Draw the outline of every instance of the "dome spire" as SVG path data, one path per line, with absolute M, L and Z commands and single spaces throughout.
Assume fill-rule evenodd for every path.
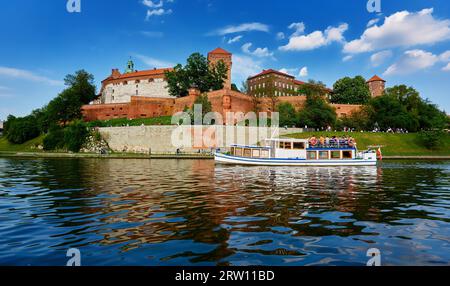
M 135 72 L 134 66 L 134 62 L 132 60 L 131 55 L 127 64 L 127 69 L 126 67 L 125 73 L 131 73 Z

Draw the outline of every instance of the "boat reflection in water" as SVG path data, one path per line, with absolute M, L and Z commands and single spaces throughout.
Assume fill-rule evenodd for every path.
M 383 252 L 383 265 L 426 265 L 447 264 L 450 257 L 450 227 L 449 163 L 384 162 L 382 167 L 280 167 L 215 165 L 214 161 L 194 160 L 101 160 L 97 159 L 25 160 L 0 158 L 0 265 L 65 265 L 67 248 L 78 247 L 83 255 L 83 265 L 366 265 L 366 250 L 375 246 Z

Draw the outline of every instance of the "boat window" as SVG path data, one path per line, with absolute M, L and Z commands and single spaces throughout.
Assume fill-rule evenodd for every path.
M 230 153 L 234 156 L 236 155 L 235 151 L 235 147 L 231 147 Z
M 260 156 L 260 151 L 259 149 L 256 149 L 252 150 L 252 157 L 257 158 L 261 157 Z
M 280 149 L 284 149 L 284 142 L 279 142 L 279 147 Z
M 307 154 L 307 159 L 310 160 L 316 160 L 317 158 L 317 153 L 314 151 L 308 151 Z
M 331 158 L 334 159 L 339 159 L 341 158 L 340 154 L 341 155 L 340 153 L 342 152 L 338 151 L 331 151 Z
M 242 156 L 243 152 L 242 148 L 235 148 L 235 156 L 243 157 Z
M 246 149 L 248 148 L 244 149 L 244 157 L 251 157 L 252 154 L 251 149 Z
M 284 149 L 292 149 L 292 143 L 290 142 L 284 142 Z
M 305 148 L 305 143 L 303 142 L 294 142 L 293 145 L 293 149 L 300 150 L 304 150 Z
M 324 160 L 330 159 L 329 158 L 328 151 L 320 151 L 319 154 L 319 159 Z
M 261 157 L 264 158 L 269 158 L 270 156 L 269 150 L 262 150 L 261 153 Z
M 352 151 L 343 151 L 343 158 L 346 159 L 352 159 Z

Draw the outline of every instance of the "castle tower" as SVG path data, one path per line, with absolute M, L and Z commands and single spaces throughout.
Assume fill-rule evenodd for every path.
M 225 50 L 221 48 L 218 48 L 208 53 L 208 59 L 211 64 L 216 64 L 221 60 L 225 63 L 228 68 L 228 73 L 227 78 L 224 83 L 224 89 L 231 89 L 231 80 L 232 60 L 232 54 Z
M 127 69 L 126 67 L 125 73 L 131 73 L 135 72 L 134 66 L 134 62 L 131 59 L 131 57 L 127 64 Z
M 385 83 L 387 82 L 376 75 L 367 81 L 372 98 L 373 97 L 378 97 L 383 95 L 385 90 Z

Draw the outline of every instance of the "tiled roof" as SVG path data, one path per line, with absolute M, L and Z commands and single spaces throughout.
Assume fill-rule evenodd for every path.
M 250 77 L 249 79 L 252 79 L 263 75 L 270 74 L 274 73 L 277 74 L 288 77 L 292 78 L 296 78 L 293 76 L 276 70 L 270 69 L 266 70 L 264 70 L 260 73 L 256 75 Z
M 294 80 L 294 83 L 298 85 L 302 85 L 306 83 L 305 82 L 297 80 Z
M 156 69 L 148 70 L 138 71 L 131 73 L 126 73 L 122 74 L 118 77 L 113 77 L 111 76 L 104 80 L 105 81 L 109 80 L 126 79 L 138 77 L 149 76 L 149 77 L 152 76 L 159 75 L 163 74 L 168 71 L 172 71 L 174 69 L 172 68 L 165 68 L 161 69 Z
M 214 49 L 213 51 L 209 52 L 209 54 L 220 54 L 231 55 L 231 53 L 219 47 L 219 48 Z
M 386 81 L 382 79 L 376 75 L 374 76 L 370 79 L 366 82 L 368 82 L 381 81 L 386 82 Z

